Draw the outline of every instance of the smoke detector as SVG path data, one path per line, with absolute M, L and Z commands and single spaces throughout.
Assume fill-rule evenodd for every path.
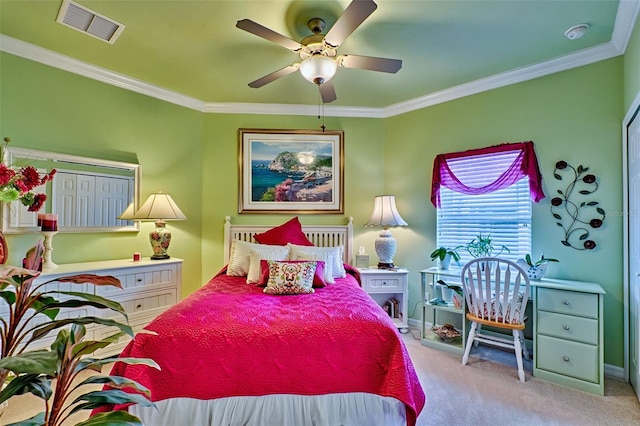
M 573 40 L 577 39 L 581 37 L 585 34 L 587 30 L 590 26 L 589 24 L 584 23 L 582 24 L 578 24 L 573 26 L 566 30 L 564 34 L 569 40 Z

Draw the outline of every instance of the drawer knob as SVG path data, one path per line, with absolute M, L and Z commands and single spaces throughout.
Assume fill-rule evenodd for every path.
M 571 329 L 570 328 L 568 325 L 564 325 L 563 328 L 566 332 L 567 331 Z
M 565 300 L 563 300 L 562 303 L 564 305 L 568 305 L 570 304 L 569 301 Z
M 568 362 L 570 361 L 570 358 L 567 356 L 563 356 L 563 361 Z
M 136 280 L 137 282 L 141 282 L 144 280 L 141 278 L 137 278 Z
M 136 309 L 140 309 L 142 306 L 143 305 L 140 304 L 136 305 Z

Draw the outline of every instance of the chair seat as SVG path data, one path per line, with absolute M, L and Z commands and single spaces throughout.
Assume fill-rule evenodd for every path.
M 466 316 L 467 319 L 484 325 L 488 325 L 497 327 L 505 329 L 513 329 L 522 330 L 526 327 L 524 322 L 520 323 L 508 323 L 500 321 L 500 317 L 498 320 L 489 320 L 478 317 L 470 313 L 467 313 Z M 523 320 L 526 321 L 527 317 Z

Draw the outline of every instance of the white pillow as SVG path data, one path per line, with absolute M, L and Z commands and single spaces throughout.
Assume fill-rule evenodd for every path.
M 334 278 L 342 278 L 346 276 L 346 271 L 343 262 L 343 246 L 329 247 L 301 246 L 300 245 L 288 244 L 291 249 L 291 260 L 321 260 L 325 262 L 324 278 L 327 283 L 335 283 Z
M 249 270 L 250 258 L 250 248 L 259 245 L 254 243 L 237 240 L 233 240 L 231 247 L 229 260 L 227 268 L 227 275 L 232 276 L 246 276 Z
M 250 262 L 246 280 L 247 284 L 254 284 L 260 282 L 261 274 L 261 266 L 260 262 L 263 258 L 265 260 L 284 261 L 289 260 L 289 256 L 290 250 L 288 246 L 260 245 L 257 244 L 249 249 L 250 255 Z

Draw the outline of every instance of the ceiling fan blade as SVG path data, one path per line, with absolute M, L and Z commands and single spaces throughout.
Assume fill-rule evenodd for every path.
M 298 70 L 299 68 L 299 63 L 293 64 L 273 72 L 267 75 L 248 84 L 252 88 L 259 88 L 275 80 L 290 74 Z
M 335 89 L 331 81 L 327 81 L 320 85 L 319 84 L 319 88 L 321 96 L 323 103 L 330 103 L 336 100 L 337 98 L 336 94 Z
M 326 35 L 324 39 L 325 43 L 334 48 L 336 48 L 343 43 L 345 39 L 373 13 L 377 7 L 376 3 L 372 0 L 353 0 L 338 19 Z
M 244 19 L 236 22 L 236 27 L 275 43 L 285 48 L 296 52 L 303 48 L 299 43 L 249 19 Z
M 337 61 L 339 65 L 348 68 L 352 68 L 370 70 L 391 73 L 395 73 L 402 68 L 402 60 L 385 58 L 373 57 L 354 55 L 340 55 Z

